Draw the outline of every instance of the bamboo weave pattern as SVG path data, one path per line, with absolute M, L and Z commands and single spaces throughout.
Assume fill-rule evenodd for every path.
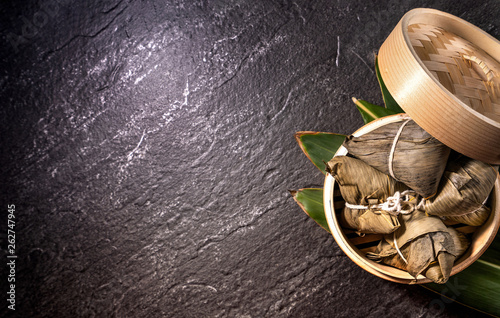
M 408 26 L 408 34 L 413 48 L 420 59 L 435 78 L 449 91 L 471 108 L 500 123 L 500 64 L 480 48 L 460 37 L 439 27 L 425 24 L 413 24 Z

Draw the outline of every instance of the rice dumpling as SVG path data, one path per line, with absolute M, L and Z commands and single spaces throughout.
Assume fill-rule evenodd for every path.
M 438 185 L 446 165 L 450 149 L 420 127 L 413 120 L 409 119 L 405 121 L 387 124 L 361 136 L 355 137 L 351 135 L 347 137 L 343 145 L 348 151 L 350 155 L 362 160 L 371 166 L 405 184 L 425 198 L 433 196 L 437 191 Z
M 455 260 L 458 255 L 457 251 L 466 250 L 461 246 L 457 247 L 455 242 L 461 242 L 460 238 L 453 238 L 457 236 L 456 231 L 448 229 L 441 219 L 430 216 L 426 216 L 424 212 L 417 210 L 409 214 L 401 215 L 401 226 L 392 234 L 385 235 L 374 252 L 369 252 L 366 256 L 373 261 L 380 262 L 405 270 L 411 275 L 416 278 L 421 274 L 437 283 L 445 283 L 449 278 Z
M 431 198 L 426 200 L 425 207 L 426 214 L 439 216 L 462 223 L 474 226 L 482 225 L 488 219 L 491 209 L 485 205 L 499 172 L 490 165 L 474 159 L 461 155 L 457 155 L 450 158 L 439 186 L 437 195 Z
M 401 183 L 375 169 L 358 159 L 345 156 L 337 156 L 327 163 L 327 171 L 333 175 L 340 189 L 342 196 L 347 203 L 340 217 L 340 222 L 342 226 L 354 229 L 361 233 L 377 233 L 382 234 L 391 233 L 399 227 L 399 223 L 398 216 L 383 210 L 371 207 L 384 202 L 397 191 L 403 191 L 409 188 Z
M 449 232 L 453 239 L 455 248 L 456 255 L 456 259 L 463 255 L 470 245 L 469 239 L 462 233 L 458 231 L 451 227 L 447 227 L 448 232 Z M 442 273 L 443 273 L 443 269 L 438 261 L 438 263 L 434 263 L 429 266 L 424 273 L 424 276 L 430 279 L 434 282 L 441 283 L 445 282 Z
M 353 229 L 360 233 L 371 234 L 386 234 L 391 233 L 400 226 L 398 217 L 387 212 L 386 211 L 370 209 L 352 209 L 346 206 L 340 215 L 339 222 L 345 228 Z

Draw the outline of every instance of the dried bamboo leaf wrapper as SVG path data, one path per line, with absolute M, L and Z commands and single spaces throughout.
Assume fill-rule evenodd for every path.
M 346 207 L 340 214 L 339 223 L 345 228 L 353 229 L 361 233 L 370 234 L 388 234 L 394 232 L 400 225 L 398 217 L 390 214 L 384 211 L 378 211 L 370 209 L 367 210 L 353 209 Z
M 382 202 L 397 191 L 401 192 L 409 188 L 402 183 L 387 175 L 369 166 L 369 165 L 358 159 L 346 156 L 337 156 L 331 159 L 327 164 L 326 170 L 332 175 L 339 186 L 342 196 L 346 202 L 353 204 L 358 204 L 367 205 L 369 199 L 376 199 Z
M 434 246 L 435 252 L 439 250 L 437 257 L 437 262 L 431 263 L 423 273 L 424 276 L 430 279 L 434 282 L 439 284 L 443 284 L 447 282 L 450 276 L 456 257 L 446 251 L 446 247 L 440 242 L 436 244 L 435 237 L 434 238 Z
M 449 226 L 447 229 L 448 233 L 452 236 L 455 248 L 456 257 L 458 258 L 464 254 L 469 247 L 471 242 L 470 240 L 465 234 L 458 231 L 454 228 Z
M 438 192 L 435 196 L 426 200 L 425 207 L 425 211 L 430 215 L 443 216 L 455 221 L 474 226 L 478 226 L 484 223 L 490 214 L 490 208 L 484 205 L 484 204 L 492 190 L 498 173 L 491 165 L 463 156 L 458 156 L 458 158 L 452 158 L 448 163 L 439 187 Z
M 400 248 L 400 252 L 409 263 L 406 263 L 396 249 L 385 239 L 380 242 L 375 252 L 367 253 L 368 258 L 406 271 L 411 275 L 416 278 L 421 274 L 437 283 L 445 283 L 449 277 L 456 257 L 445 249 L 447 248 L 454 249 L 450 243 L 452 239 L 441 232 L 435 232 L 429 233 L 417 238 L 413 241 Z
M 405 185 L 399 182 L 375 169 L 358 159 L 345 156 L 338 156 L 327 162 L 327 171 L 333 175 L 339 186 L 342 196 L 347 203 L 354 205 L 370 205 L 383 202 L 397 191 L 403 191 L 408 189 Z M 398 217 L 383 211 L 371 209 L 353 209 L 346 207 L 341 214 L 340 219 L 342 226 L 354 229 L 361 233 L 373 233 L 384 234 L 393 232 L 400 226 Z
M 431 216 L 427 216 L 423 211 L 417 210 L 409 214 L 401 215 L 401 226 L 394 234 L 395 239 L 400 247 L 410 242 L 419 236 L 435 232 L 441 232 L 448 233 L 447 227 L 440 218 Z
M 393 177 L 398 181 L 402 182 L 425 198 L 432 196 L 436 193 L 442 175 L 451 149 L 440 142 L 416 124 L 413 120 L 398 122 L 387 124 L 361 136 L 355 137 L 351 135 L 346 138 L 344 146 L 350 154 L 382 172 Z
M 452 227 L 448 227 L 447 229 L 451 236 L 452 236 L 455 248 L 456 258 L 457 259 L 462 255 L 463 255 L 470 245 L 470 241 L 463 233 L 459 232 Z M 435 282 L 444 283 L 443 278 L 444 278 L 442 274 L 443 270 L 439 263 L 431 264 L 425 272 L 424 276 L 430 279 Z
M 423 212 L 415 211 L 411 214 L 407 215 L 402 215 L 401 227 L 395 231 L 393 235 L 385 235 L 383 240 L 379 244 L 374 252 L 367 253 L 368 258 L 378 262 L 382 262 L 388 265 L 403 269 L 416 278 L 420 273 L 437 283 L 445 283 L 448 279 L 451 273 L 452 267 L 457 255 L 457 251 L 461 252 L 465 251 L 460 235 L 453 229 L 447 228 L 439 218 L 426 216 Z M 400 253 L 397 252 L 396 246 L 400 248 Z
M 480 226 L 485 223 L 488 218 L 489 218 L 491 211 L 491 209 L 487 206 L 481 206 L 481 207 L 473 212 L 461 215 L 455 216 L 446 216 L 446 220 L 451 220 L 456 222 L 465 224 L 473 226 Z
M 388 240 L 390 240 L 390 236 L 384 236 L 384 238 L 380 241 L 375 250 L 376 251 L 366 253 L 366 257 L 371 260 L 380 263 L 380 262 L 406 271 L 407 269 L 407 264 L 399 254 L 397 250 Z M 400 250 L 406 260 L 408 255 L 407 245 Z

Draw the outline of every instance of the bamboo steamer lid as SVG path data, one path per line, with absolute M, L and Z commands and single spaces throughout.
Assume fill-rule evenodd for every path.
M 403 270 L 370 260 L 364 255 L 369 251 L 373 251 L 384 235 L 378 234 L 367 234 L 363 236 L 359 236 L 352 230 L 342 228 L 339 223 L 339 215 L 344 207 L 345 203 L 333 176 L 328 173 L 325 177 L 323 196 L 324 209 L 329 229 L 338 245 L 352 261 L 370 273 L 386 280 L 406 284 L 419 284 L 432 282 L 421 274 L 416 279 Z M 479 227 L 475 227 L 456 223 L 453 228 L 463 233 L 473 233 L 471 244 L 466 253 L 456 260 L 451 273 L 451 277 L 469 266 L 480 257 L 493 241 L 500 226 L 500 175 L 498 175 L 490 198 L 491 213 L 487 221 Z M 402 122 L 409 118 L 406 113 L 381 118 L 371 122 L 354 132 L 353 136 L 361 136 L 389 123 Z M 334 156 L 342 156 L 348 153 L 346 148 L 341 146 Z
M 406 13 L 381 47 L 378 56 L 378 63 L 382 78 L 392 96 L 409 116 L 420 126 L 449 147 L 469 157 L 493 164 L 500 164 L 500 42 L 477 27 L 455 16 L 433 9 L 415 9 Z

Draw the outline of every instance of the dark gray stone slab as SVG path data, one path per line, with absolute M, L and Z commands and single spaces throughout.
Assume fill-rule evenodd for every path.
M 439 296 L 417 286 L 404 286 L 384 281 L 361 270 L 344 255 L 331 236 L 306 216 L 293 201 L 286 190 L 322 185 L 323 175 L 305 158 L 292 137 L 295 131 L 308 130 L 350 133 L 363 123 L 351 101 L 353 96 L 381 104 L 382 100 L 373 68 L 373 55 L 404 13 L 413 7 L 433 7 L 460 16 L 498 37 L 500 9 L 496 2 L 394 1 L 384 5 L 358 1 L 118 1 L 112 2 L 59 0 L 39 2 L 4 1 L 0 6 L 1 36 L 0 117 L 2 194 L 0 259 L 7 260 L 6 204 L 16 204 L 16 312 L 19 317 L 319 317 L 353 316 L 456 317 L 473 313 L 461 305 L 444 303 Z M 1 265 L 2 295 L 6 294 L 8 267 Z M 0 303 L 1 316 L 13 315 L 3 299 Z

